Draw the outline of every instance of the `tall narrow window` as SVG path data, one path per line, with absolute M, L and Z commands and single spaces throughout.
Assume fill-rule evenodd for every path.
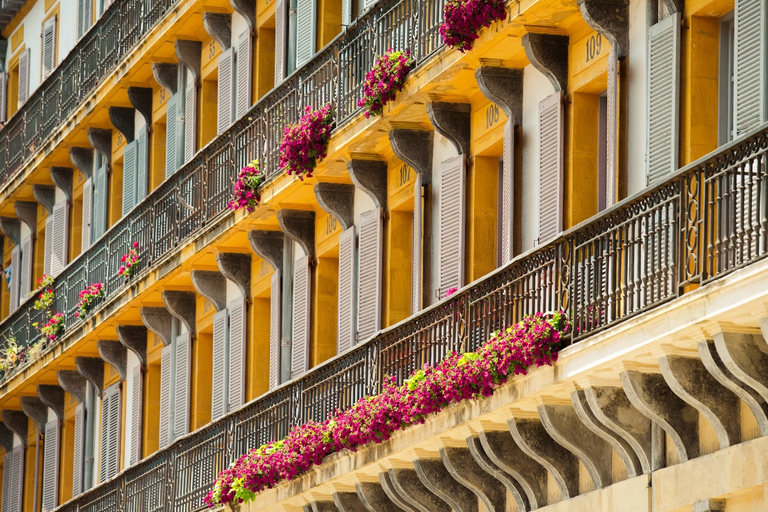
M 44 81 L 47 78 L 56 66 L 56 48 L 57 34 L 56 28 L 57 16 L 55 15 L 45 21 L 43 26 L 42 43 L 42 77 Z

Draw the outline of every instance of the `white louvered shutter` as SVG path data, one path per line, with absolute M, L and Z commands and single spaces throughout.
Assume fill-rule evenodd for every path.
M 228 398 L 229 411 L 239 408 L 246 402 L 245 392 L 246 370 L 247 337 L 246 306 L 245 296 L 240 295 L 230 302 L 229 307 L 229 386 Z
M 45 275 L 52 276 L 51 268 L 51 264 L 53 248 L 54 230 L 54 219 L 53 215 L 49 215 L 46 219 L 45 237 L 44 242 L 44 267 L 43 271 Z
M 247 29 L 238 36 L 237 59 L 237 70 L 236 75 L 237 79 L 236 92 L 236 118 L 242 117 L 250 108 L 252 101 L 252 85 L 253 67 L 252 49 L 253 45 L 252 40 L 251 31 Z
M 141 129 L 138 137 L 136 140 L 137 145 L 136 152 L 136 169 L 135 178 L 136 184 L 134 204 L 138 204 L 147 196 L 148 186 L 148 172 L 149 162 L 148 137 L 146 127 Z
M 11 482 L 12 488 L 11 497 L 9 507 L 12 512 L 22 512 L 23 502 L 24 474 L 24 444 L 14 447 L 13 452 L 13 458 Z
M 218 88 L 217 123 L 217 133 L 221 134 L 228 128 L 233 121 L 233 86 L 234 56 L 234 48 L 230 47 L 219 55 L 218 62 Z
M 650 28 L 649 41 L 648 101 L 647 180 L 649 184 L 668 175 L 677 168 L 678 160 L 679 78 L 680 32 L 680 13 L 671 15 Z
M 185 333 L 176 337 L 175 343 L 175 372 L 174 395 L 174 438 L 178 438 L 185 435 L 189 432 L 189 415 L 191 364 L 191 341 L 189 333 Z
M 81 238 L 81 243 L 83 252 L 90 247 L 92 238 L 92 225 L 93 203 L 93 187 L 91 179 L 87 179 L 83 185 L 82 215 Z
M 358 333 L 357 337 L 360 342 L 367 340 L 381 329 L 381 318 L 383 234 L 383 212 L 382 207 L 362 214 L 360 222 L 358 272 L 358 282 L 357 323 Z
M 281 323 L 282 319 L 281 310 L 282 305 L 281 274 L 281 269 L 275 269 L 271 279 L 270 302 L 270 347 L 269 351 L 270 363 L 270 373 L 269 377 L 270 389 L 277 387 L 280 383 L 280 367 L 281 335 Z
M 108 387 L 103 393 L 101 404 L 101 417 L 100 440 L 99 445 L 100 451 L 99 464 L 99 481 L 104 482 L 109 479 L 108 470 L 109 444 L 108 426 L 109 424 L 111 393 Z
M 293 312 L 293 328 L 291 346 L 291 378 L 295 378 L 306 372 L 309 367 L 309 353 L 311 310 L 311 278 L 310 257 L 306 256 L 295 262 L 294 271 Z
M 286 6 L 286 0 L 276 0 L 275 7 L 275 71 L 274 84 L 276 88 L 286 77 L 287 72 L 286 59 L 287 39 Z
M 214 314 L 213 323 L 212 387 L 212 400 L 211 419 L 215 420 L 223 416 L 227 413 L 227 397 L 228 349 L 227 337 L 228 311 L 226 308 Z
M 544 244 L 562 231 L 563 146 L 564 142 L 563 125 L 562 90 L 543 100 L 539 105 L 539 244 Z
M 514 124 L 512 119 L 508 119 L 505 124 L 504 131 L 502 165 L 501 231 L 501 247 L 502 263 L 506 263 L 510 261 L 514 255 Z
M 64 269 L 68 262 L 69 218 L 69 205 L 66 199 L 56 204 L 53 211 L 53 238 L 52 243 L 50 275 L 55 276 L 59 275 Z
M 143 378 L 141 365 L 138 365 L 133 369 L 132 378 L 131 415 L 131 426 L 130 464 L 133 465 L 139 462 L 142 456 L 142 439 L 143 431 L 142 427 L 143 421 Z
M 78 16 L 77 35 L 79 40 L 87 32 L 91 25 L 92 12 L 91 9 L 92 0 L 78 0 Z
M 173 345 L 163 347 L 161 355 L 161 374 L 159 420 L 159 446 L 161 449 L 167 446 L 170 442 L 171 424 L 171 390 L 173 374 Z
M 736 136 L 743 135 L 759 125 L 766 120 L 766 84 L 768 80 L 766 69 L 766 62 L 768 49 L 766 21 L 768 7 L 764 0 L 736 0 L 734 15 L 735 76 L 734 85 L 734 124 Z
M 119 382 L 110 387 L 111 397 L 109 401 L 109 411 L 108 422 L 104 424 L 108 431 L 107 436 L 108 448 L 106 465 L 107 471 L 106 478 L 111 478 L 119 472 L 120 444 L 121 424 L 121 383 Z
M 136 182 L 137 160 L 137 150 L 138 142 L 135 140 L 127 144 L 124 149 L 123 172 L 123 186 L 122 209 L 122 216 L 127 215 L 136 204 Z
M 95 172 L 94 177 L 93 203 L 92 230 L 92 243 L 99 240 L 106 230 L 107 218 L 108 189 L 106 164 L 102 164 Z
M 5 72 L 0 72 L 0 122 L 5 122 L 7 119 L 7 96 L 8 74 Z
M 185 90 L 184 136 L 184 162 L 190 161 L 193 157 L 197 148 L 197 143 L 196 139 L 197 133 L 197 87 L 194 79 L 188 79 Z
M 354 226 L 350 226 L 339 235 L 339 264 L 338 305 L 338 354 L 350 349 L 355 343 L 356 333 L 356 311 L 355 307 L 356 297 L 356 230 Z
M 412 254 L 411 269 L 412 287 L 411 291 L 412 295 L 411 315 L 417 314 L 421 309 L 423 288 L 422 290 L 422 253 L 423 231 L 423 200 L 422 196 L 423 190 L 421 174 L 417 172 L 414 185 L 414 205 L 412 235 Z
M 608 59 L 608 80 L 606 94 L 606 136 L 605 163 L 605 208 L 609 207 L 616 203 L 617 199 L 618 149 L 617 143 L 618 139 L 619 99 L 619 85 L 620 75 L 618 57 L 618 50 L 615 46 L 610 52 Z
M 56 66 L 55 58 L 56 40 L 56 28 L 57 16 L 55 15 L 45 21 L 43 28 L 42 40 L 43 44 L 42 55 L 43 80 L 49 76 Z
M 341 22 L 342 26 L 346 27 L 350 25 L 352 21 L 352 0 L 342 0 Z
M 31 291 L 33 273 L 34 257 L 34 246 L 31 236 L 28 236 L 22 240 L 22 247 L 20 280 L 19 303 L 23 303 L 29 296 Z
M 20 54 L 19 63 L 18 104 L 19 108 L 26 103 L 29 97 L 30 87 L 30 49 L 26 49 Z
M 314 56 L 315 50 L 316 28 L 317 19 L 316 6 L 316 0 L 297 0 L 297 13 L 296 17 L 297 23 L 296 60 L 296 68 L 300 67 Z
M 441 162 L 441 183 L 439 213 L 439 293 L 441 299 L 449 288 L 460 288 L 464 283 L 464 252 L 465 230 L 465 163 L 463 154 L 445 161 Z
M 9 510 L 10 508 L 9 504 L 12 491 L 13 458 L 13 453 L 12 452 L 6 452 L 4 456 L 3 463 L 2 500 L 0 504 L 0 508 L 3 512 Z
M 58 504 L 58 482 L 59 472 L 58 468 L 60 448 L 59 429 L 59 422 L 57 418 L 45 424 L 44 452 L 43 471 L 42 500 L 42 511 L 47 512 L 52 511 Z
M 10 312 L 15 311 L 19 305 L 19 288 L 21 268 L 21 248 L 18 246 L 14 246 L 11 252 L 11 273 L 10 296 Z
M 85 426 L 85 418 L 86 412 L 84 403 L 79 403 L 75 409 L 74 433 L 73 452 L 73 497 L 83 493 L 83 468 L 84 448 Z
M 166 107 L 167 111 L 166 124 L 166 160 L 165 165 L 166 173 L 166 178 L 170 177 L 177 169 L 178 155 L 178 147 L 177 132 L 179 123 L 178 118 L 178 95 L 174 94 L 167 100 Z

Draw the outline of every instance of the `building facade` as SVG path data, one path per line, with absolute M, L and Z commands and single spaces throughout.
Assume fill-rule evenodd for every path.
M 317 470 L 259 495 L 248 510 L 485 510 L 768 511 L 768 344 L 768 127 L 768 2 L 764 0 L 523 0 L 506 2 L 507 17 L 487 27 L 466 54 L 444 46 L 440 34 L 444 0 L 3 0 L 0 4 L 0 223 L 4 285 L 0 287 L 0 383 L 0 511 L 198 511 L 218 472 L 247 451 L 380 390 L 385 375 L 402 382 L 410 373 L 455 351 L 475 350 L 495 332 L 535 312 L 564 310 L 574 325 L 556 365 L 513 380 L 490 398 L 451 408 L 373 448 L 330 456 Z M 278 163 L 283 128 L 298 121 L 306 106 L 335 110 L 335 126 L 327 153 L 310 179 L 286 175 Z M 358 105 L 366 72 L 387 48 L 410 51 L 415 63 L 404 88 L 379 117 L 364 117 Z M 255 158 L 266 178 L 254 213 L 228 209 L 238 171 Z M 98 283 L 103 290 L 85 313 L 77 308 L 83 290 Z

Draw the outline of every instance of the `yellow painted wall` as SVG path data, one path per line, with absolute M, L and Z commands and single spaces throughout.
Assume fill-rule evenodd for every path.
M 566 110 L 566 167 L 564 184 L 565 192 L 564 205 L 566 229 L 597 213 L 598 175 L 598 134 L 599 98 L 598 94 L 580 93 L 572 93 L 571 101 Z
M 264 260 L 254 255 L 251 260 L 251 301 L 248 312 L 249 323 L 248 330 L 248 337 L 249 343 L 247 351 L 247 399 L 252 400 L 269 390 L 270 320 L 270 306 L 272 267 Z
M 34 509 L 34 499 L 35 493 L 40 493 L 42 478 L 38 478 L 37 487 L 35 489 L 35 456 L 37 451 L 39 469 L 42 468 L 42 458 L 44 450 L 41 442 L 39 449 L 36 451 L 36 444 L 39 440 L 37 425 L 30 419 L 28 419 L 27 444 L 25 450 L 25 459 L 23 493 L 23 510 L 38 512 L 40 509 L 40 501 L 38 498 L 38 508 Z
M 72 492 L 74 449 L 74 434 L 75 412 L 77 401 L 71 394 L 65 392 L 64 409 L 64 415 L 60 437 L 60 454 L 59 477 L 59 503 L 64 503 L 72 498 Z
M 153 333 L 149 332 L 148 337 L 147 359 L 148 363 L 144 384 L 143 431 L 143 457 L 147 457 L 158 450 L 159 440 L 160 383 L 161 355 L 163 345 L 161 340 Z
M 497 238 L 498 172 L 499 166 L 498 157 L 474 157 L 474 165 L 469 169 L 467 192 L 466 244 L 467 248 L 465 269 L 466 273 L 466 282 L 471 282 L 496 269 L 497 257 Z
M 388 218 L 385 224 L 385 244 L 383 286 L 384 301 L 382 316 L 382 327 L 388 327 L 411 315 L 411 260 L 413 229 L 414 186 L 417 173 L 396 157 L 392 156 L 388 162 L 387 168 Z
M 316 242 L 317 264 L 313 270 L 312 345 L 310 352 L 310 366 L 315 366 L 335 355 L 337 351 L 338 315 L 338 240 L 342 225 L 332 216 L 324 212 L 318 212 L 316 219 Z

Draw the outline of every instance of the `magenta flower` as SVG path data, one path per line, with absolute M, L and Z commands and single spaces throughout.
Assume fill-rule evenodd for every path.
M 279 167 L 289 175 L 297 175 L 302 181 L 306 176 L 311 178 L 318 161 L 325 158 L 329 139 L 334 125 L 334 115 L 330 103 L 315 111 L 309 106 L 305 107 L 305 113 L 297 124 L 291 124 L 284 128 L 280 146 Z
M 257 160 L 253 160 L 250 164 L 242 168 L 235 183 L 233 193 L 234 198 L 228 204 L 228 208 L 235 211 L 244 208 L 251 214 L 258 207 L 261 197 L 258 192 L 258 188 L 264 180 L 263 174 L 261 174 L 259 164 Z
M 472 44 L 478 37 L 479 30 L 484 27 L 488 27 L 495 21 L 503 20 L 506 16 L 505 4 L 503 0 L 447 0 L 443 9 L 445 21 L 440 25 L 440 33 L 443 41 L 446 45 L 457 49 L 463 53 L 472 49 Z
M 395 51 L 391 47 L 387 52 L 377 58 L 372 68 L 366 75 L 363 87 L 363 97 L 356 104 L 364 109 L 365 118 L 382 115 L 384 106 L 395 99 L 398 92 L 403 89 L 406 76 L 413 67 L 414 63 L 409 50 L 405 52 Z

